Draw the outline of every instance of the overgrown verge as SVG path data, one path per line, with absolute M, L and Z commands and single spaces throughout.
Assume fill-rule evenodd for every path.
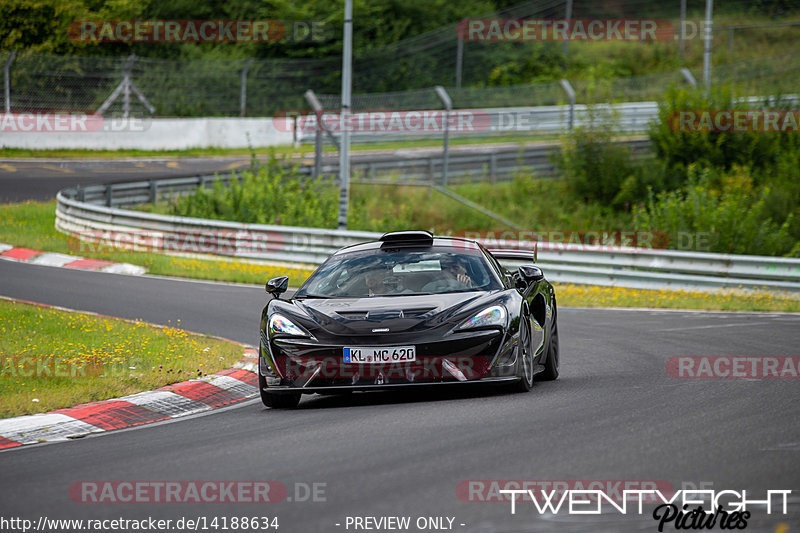
M 623 217 L 629 215 L 636 230 L 661 232 L 668 237 L 669 247 L 696 251 L 800 257 L 800 136 L 791 132 L 738 131 L 716 131 L 712 128 L 698 128 L 694 131 L 677 120 L 681 112 L 771 110 L 785 111 L 791 105 L 777 96 L 753 104 L 723 88 L 706 96 L 698 91 L 671 89 L 659 107 L 659 120 L 652 124 L 649 134 L 654 151 L 653 158 L 634 158 L 627 148 L 614 142 L 616 130 L 613 119 L 600 120 L 565 137 L 562 150 L 555 160 L 563 171 L 569 194 L 573 202 L 585 209 L 592 205 L 604 207 Z

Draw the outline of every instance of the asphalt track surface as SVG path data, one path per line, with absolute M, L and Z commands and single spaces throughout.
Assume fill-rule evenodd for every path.
M 766 490 L 793 489 L 787 516 L 755 507 L 746 531 L 793 531 L 800 527 L 800 433 L 797 379 L 675 379 L 665 373 L 666 359 L 678 355 L 799 355 L 800 315 L 560 309 L 562 376 L 555 382 L 539 383 L 527 394 L 475 388 L 427 392 L 362 393 L 343 397 L 305 397 L 296 411 L 270 411 L 253 401 L 200 416 L 58 443 L 19 448 L 0 453 L 0 513 L 3 517 L 85 519 L 162 519 L 277 516 L 283 532 L 348 531 L 346 517 L 411 516 L 412 528 L 417 517 L 454 517 L 453 531 L 478 532 L 547 531 L 658 531 L 647 505 L 644 515 L 607 512 L 601 515 L 538 514 L 530 503 L 521 503 L 513 516 L 508 502 L 466 502 L 457 497 L 456 487 L 465 480 L 664 480 L 676 489 L 703 484 L 716 490 L 746 490 L 763 498 Z M 0 295 L 161 323 L 181 321 L 182 327 L 256 344 L 259 311 L 266 299 L 263 288 L 77 271 L 0 261 Z M 227 480 L 278 481 L 287 487 L 289 501 L 266 504 L 170 503 L 79 503 L 70 498 L 69 487 L 78 481 L 124 481 Z M 325 491 L 316 501 L 299 501 L 313 482 Z
M 64 188 L 80 184 L 84 185 L 167 177 L 180 177 L 225 172 L 246 167 L 251 163 L 247 157 L 222 157 L 218 158 L 154 158 L 85 160 L 81 159 L 0 159 L 0 202 L 17 202 L 30 199 L 42 201 L 55 198 L 57 192 Z

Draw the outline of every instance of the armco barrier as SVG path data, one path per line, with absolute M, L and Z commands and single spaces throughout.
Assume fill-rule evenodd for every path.
M 558 171 L 551 159 L 557 144 L 549 143 L 540 145 L 483 149 L 473 148 L 467 151 L 451 149 L 448 164 L 448 176 L 451 183 L 479 180 L 499 181 L 508 180 L 521 171 L 530 171 L 538 178 L 552 178 L 558 176 Z M 110 207 L 125 207 L 149 202 L 166 195 L 188 193 L 200 186 L 207 186 L 216 180 L 228 181 L 229 175 L 177 177 L 118 183 L 80 186 L 66 191 L 67 196 L 93 204 L 100 204 Z M 386 182 L 412 184 L 441 183 L 442 163 L 441 151 L 436 153 L 422 156 L 416 153 L 364 154 L 353 153 L 351 157 L 351 173 L 353 180 L 375 183 Z M 646 158 L 651 152 L 649 140 L 645 138 L 635 138 L 618 141 L 630 149 L 635 158 Z M 338 176 L 338 162 L 322 164 L 322 174 L 328 176 Z M 301 165 L 296 168 L 299 173 L 309 175 L 313 173 L 313 166 Z
M 318 265 L 336 249 L 379 237 L 378 233 L 242 223 L 162 215 L 122 209 L 98 204 L 129 205 L 151 201 L 160 190 L 181 193 L 209 178 L 200 177 L 111 185 L 99 193 L 89 189 L 65 189 L 57 195 L 56 229 L 87 243 L 87 247 L 100 243 L 162 253 L 197 253 Z M 800 259 L 718 254 L 634 248 L 545 243 L 539 243 L 539 264 L 553 281 L 657 289 L 663 288 L 705 290 L 724 288 L 756 288 L 800 292 Z M 532 249 L 534 242 L 503 242 L 505 247 Z M 141 183 L 158 183 L 153 188 L 143 191 Z M 495 246 L 497 242 L 485 241 L 486 246 Z

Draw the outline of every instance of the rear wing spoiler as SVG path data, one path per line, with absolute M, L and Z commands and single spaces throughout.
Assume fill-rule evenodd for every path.
M 495 258 L 499 260 L 503 259 L 521 261 L 530 261 L 536 264 L 538 253 L 538 244 L 534 246 L 534 251 L 510 249 L 487 249 Z

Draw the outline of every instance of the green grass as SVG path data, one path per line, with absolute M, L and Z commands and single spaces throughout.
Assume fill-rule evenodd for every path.
M 42 251 L 63 253 L 83 257 L 135 264 L 145 267 L 150 274 L 232 282 L 261 284 L 273 277 L 288 275 L 295 286 L 295 280 L 305 279 L 311 270 L 297 266 L 283 266 L 269 265 L 240 261 L 208 260 L 189 257 L 175 257 L 163 254 L 140 252 L 112 251 L 97 253 L 90 252 L 88 246 L 55 230 L 55 201 L 51 202 L 28 202 L 13 204 L 0 205 L 0 242 Z
M 82 403 L 117 397 L 152 389 L 212 373 L 229 367 L 241 358 L 243 351 L 240 345 L 202 335 L 190 334 L 178 328 L 180 324 L 161 328 L 138 322 L 132 322 L 20 303 L 0 298 L 0 418 L 45 412 Z
M 632 217 L 629 213 L 619 212 L 596 203 L 577 202 L 570 195 L 566 181 L 559 179 L 537 179 L 521 174 L 514 181 L 501 186 L 485 182 L 453 186 L 454 191 L 492 211 L 501 214 L 523 228 L 541 231 L 627 230 L 632 229 Z M 472 229 L 491 229 L 462 226 Z

